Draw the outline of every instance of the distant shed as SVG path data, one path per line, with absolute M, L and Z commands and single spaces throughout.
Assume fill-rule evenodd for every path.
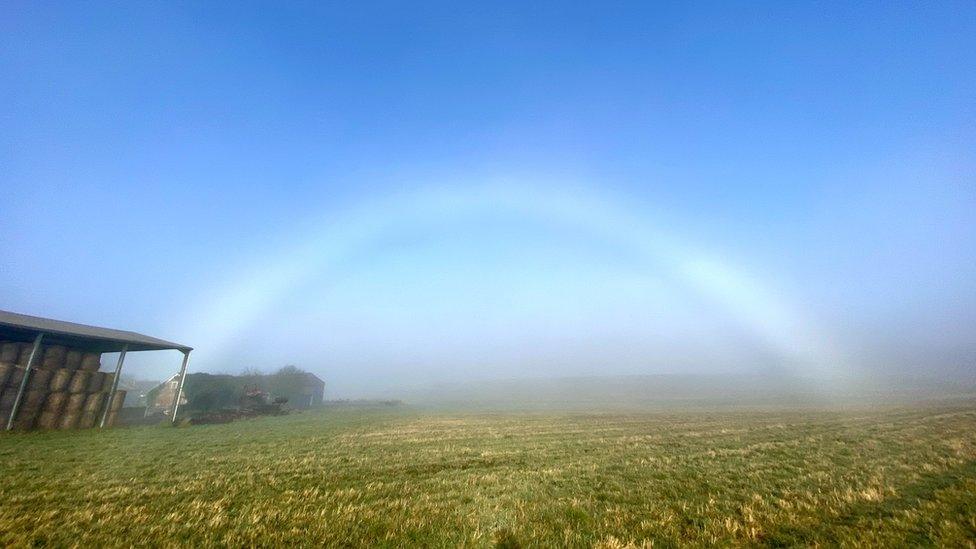
M 301 397 L 299 401 L 291 404 L 298 408 L 308 408 L 322 405 L 324 396 L 325 382 L 313 373 L 305 372 L 303 376 L 301 391 Z
M 174 406 L 183 406 L 187 404 L 188 400 L 181 384 L 182 377 L 178 374 L 175 374 L 168 379 L 156 385 L 147 391 L 145 395 L 146 405 L 144 416 L 152 416 L 158 414 L 169 414 Z M 177 402 L 177 394 L 180 394 L 179 399 Z M 192 378 L 193 374 L 188 377 Z
M 25 418 L 18 418 L 22 409 L 54 420 L 66 407 L 84 408 L 85 415 L 101 417 L 98 426 L 103 427 L 110 415 L 122 405 L 115 398 L 126 352 L 166 350 L 176 350 L 184 353 L 175 397 L 180 395 L 185 378 L 191 347 L 133 332 L 92 326 L 4 311 L 0 311 L 0 386 L 3 390 L 0 400 L 0 410 L 5 418 L 5 427 L 8 431 Z M 114 372 L 99 372 L 101 353 L 119 352 L 119 358 Z M 174 398 L 172 421 L 176 420 L 180 399 Z M 34 424 L 32 419 L 22 424 L 29 428 Z M 100 382 L 112 378 L 109 387 Z

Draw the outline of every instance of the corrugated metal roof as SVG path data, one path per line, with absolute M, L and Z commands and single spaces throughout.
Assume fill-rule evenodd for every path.
M 185 352 L 192 350 L 189 346 L 171 342 L 133 332 L 92 326 L 81 324 L 20 314 L 6 311 L 0 311 L 0 338 L 24 341 L 31 341 L 39 331 L 44 333 L 44 344 L 61 344 L 85 349 L 96 352 L 117 352 L 127 345 L 129 351 L 162 350 L 177 350 Z

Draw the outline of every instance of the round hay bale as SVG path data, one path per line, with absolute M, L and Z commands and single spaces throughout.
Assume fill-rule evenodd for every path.
M 6 386 L 8 380 L 11 374 L 15 367 L 12 363 L 0 362 L 0 389 Z
M 74 371 L 68 387 L 68 392 L 73 393 L 86 393 L 92 374 L 92 372 L 81 370 Z
M 106 394 L 102 393 L 93 393 L 88 395 L 84 405 L 78 427 L 84 429 L 93 428 L 101 416 L 105 402 Z
M 67 353 L 67 347 L 60 345 L 51 345 L 46 347 L 44 354 L 44 360 L 55 360 L 63 364 Z
M 87 396 L 83 409 L 84 413 L 92 413 L 97 414 L 101 412 L 107 396 L 103 393 L 92 393 Z
M 70 393 L 64 406 L 63 413 L 67 414 L 70 413 L 79 413 L 83 408 L 88 395 L 84 393 Z
M 66 347 L 59 345 L 50 345 L 44 350 L 43 359 L 41 363 L 41 368 L 50 370 L 61 369 L 64 365 L 67 351 Z
M 22 366 L 26 366 L 28 364 L 33 348 L 33 343 L 21 343 L 19 355 L 17 363 Z M 43 354 L 43 346 L 40 346 L 38 350 L 38 356 L 35 357 L 35 363 L 40 364 Z
M 70 394 L 66 392 L 51 392 L 47 397 L 42 408 L 42 412 L 50 412 L 58 414 L 63 410 L 69 399 Z
M 102 372 L 91 372 L 91 376 L 89 379 L 89 383 L 86 392 L 91 393 L 96 393 L 101 391 L 104 385 L 104 382 L 106 377 L 106 373 Z
M 117 411 L 121 409 L 127 394 L 125 390 L 117 390 L 114 394 L 111 404 L 110 411 Z
M 40 390 L 35 389 L 33 390 L 29 390 L 25 392 L 21 401 L 21 410 L 30 410 L 36 412 L 40 410 L 48 394 L 46 389 Z
M 63 368 L 53 371 L 48 387 L 49 391 L 56 392 L 66 391 L 74 374 L 75 373 L 71 370 Z
M 6 386 L 9 387 L 19 387 L 20 384 L 24 376 L 25 370 L 24 368 L 15 365 L 8 375 Z
M 43 410 L 37 418 L 35 425 L 36 428 L 49 430 L 57 428 L 60 417 L 59 413 Z
M 78 424 L 78 429 L 90 429 L 94 427 L 97 423 L 100 417 L 98 413 L 83 412 L 80 420 Z
M 29 396 L 29 392 L 25 393 L 17 412 L 17 416 L 15 419 L 29 418 L 34 419 L 39 415 L 42 409 L 42 403 L 32 402 L 28 402 Z
M 83 353 L 79 368 L 85 371 L 94 372 L 100 370 L 100 359 L 101 355 L 98 353 Z
M 113 426 L 116 424 L 118 417 L 118 411 L 110 411 L 106 417 L 106 426 Z
M 71 370 L 75 370 L 79 368 L 81 364 L 83 354 L 82 351 L 77 350 L 73 349 L 69 349 L 66 353 L 64 367 Z
M 0 362 L 11 363 L 16 363 L 18 360 L 20 352 L 20 345 L 16 342 L 3 342 L 0 346 Z
M 110 393 L 113 385 L 115 374 L 114 372 L 105 372 L 104 375 L 105 375 L 102 386 L 101 391 L 103 392 Z
M 60 417 L 57 423 L 57 428 L 61 430 L 68 430 L 76 428 L 80 421 L 82 415 L 80 411 L 75 411 L 71 412 L 65 411 Z
M 13 422 L 13 430 L 26 431 L 33 429 L 36 419 L 39 414 L 36 410 L 32 412 L 21 409 Z
M 9 412 L 12 408 L 16 398 L 17 392 L 18 392 L 16 388 L 8 388 L 3 390 L 0 394 L 0 410 L 5 412 Z
M 54 372 L 50 370 L 32 369 L 28 383 L 28 388 L 38 390 L 47 390 Z
M 35 360 L 34 368 L 49 370 L 54 370 L 59 369 L 63 367 L 63 360 L 57 360 L 44 358 L 44 359 L 39 361 Z

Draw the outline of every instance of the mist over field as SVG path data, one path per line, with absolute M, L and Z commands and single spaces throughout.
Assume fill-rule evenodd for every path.
M 748 374 L 671 374 L 628 376 L 603 376 L 560 378 L 530 378 L 471 381 L 399 387 L 376 395 L 382 398 L 398 398 L 417 408 L 436 410 L 525 411 L 662 411 L 791 409 L 829 409 L 861 408 L 881 405 L 898 406 L 971 401 L 976 395 L 976 380 L 935 381 L 924 378 L 901 378 L 873 379 L 868 383 L 847 384 L 843 387 L 823 386 L 819 380 L 787 377 L 773 372 Z

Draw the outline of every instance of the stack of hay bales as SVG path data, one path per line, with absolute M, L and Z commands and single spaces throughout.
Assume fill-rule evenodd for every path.
M 13 427 L 21 430 L 90 428 L 98 425 L 113 385 L 113 373 L 100 371 L 101 355 L 58 345 L 41 346 L 40 355 L 36 357 Z M 0 342 L 0 428 L 6 425 L 23 378 L 33 343 Z M 105 425 L 113 425 L 124 400 L 126 392 L 119 390 L 112 402 Z

